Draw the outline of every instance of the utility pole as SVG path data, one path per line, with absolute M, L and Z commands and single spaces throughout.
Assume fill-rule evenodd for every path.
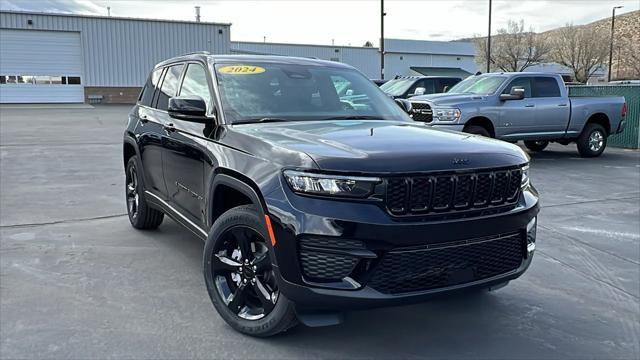
M 609 61 L 608 68 L 608 82 L 612 81 L 611 80 L 612 62 L 613 49 L 614 35 L 615 13 L 616 9 L 624 7 L 622 6 L 614 6 L 612 10 L 611 30 L 610 45 Z
M 111 15 L 110 10 L 110 6 L 107 6 L 108 17 L 112 16 Z
M 491 54 L 491 26 L 492 6 L 492 0 L 489 0 L 489 6 L 488 27 L 487 48 L 487 65 L 486 72 L 488 73 L 490 72 Z
M 386 14 L 384 11 L 384 0 L 380 0 L 381 8 L 380 19 L 381 17 L 381 32 L 380 45 L 380 49 L 381 75 L 381 79 L 384 79 L 385 74 L 384 69 L 384 57 L 385 53 L 384 44 L 384 17 Z
M 195 11 L 196 17 L 195 15 L 196 22 L 200 22 L 200 6 L 195 6 Z

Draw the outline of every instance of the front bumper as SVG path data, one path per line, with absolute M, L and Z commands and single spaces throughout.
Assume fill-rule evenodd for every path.
M 537 191 L 532 186 L 522 192 L 515 208 L 507 212 L 482 217 L 434 221 L 422 221 L 418 219 L 395 219 L 376 204 L 320 199 L 295 195 L 285 187 L 265 196 L 277 241 L 272 254 L 281 292 L 299 307 L 313 309 L 342 310 L 395 305 L 419 302 L 439 294 L 493 286 L 516 278 L 523 274 L 531 263 L 535 246 L 535 225 L 532 233 L 526 229 L 539 211 Z M 389 254 L 416 251 L 432 251 L 428 248 L 450 248 L 453 244 L 474 243 L 478 239 L 493 239 L 505 234 L 518 235 L 523 240 L 521 259 L 506 271 L 479 278 L 473 276 L 479 269 L 456 269 L 456 274 L 450 273 L 447 265 L 439 268 L 440 275 L 462 277 L 450 283 L 446 280 L 428 288 L 410 287 L 408 291 L 397 291 L 381 285 L 376 279 L 376 271 L 382 271 L 383 261 Z M 356 276 L 347 276 L 340 280 L 319 281 L 310 277 L 308 269 L 304 268 L 302 254 L 307 245 L 313 248 L 315 240 L 320 243 L 330 243 L 330 251 L 339 258 L 345 254 L 357 258 L 359 262 L 351 267 Z M 331 256 L 314 260 L 325 263 L 324 272 L 339 274 L 341 265 L 335 263 Z M 310 273 L 315 276 L 324 275 Z

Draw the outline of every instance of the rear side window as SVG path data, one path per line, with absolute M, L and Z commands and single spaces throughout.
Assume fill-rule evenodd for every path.
M 157 69 L 151 73 L 143 89 L 139 99 L 140 104 L 147 106 L 151 106 L 152 101 L 154 93 L 161 75 L 163 69 Z
M 555 78 L 547 77 L 536 77 L 535 80 L 535 88 L 534 97 L 560 97 L 560 90 L 557 82 Z
M 511 83 L 504 89 L 503 94 L 509 94 L 512 88 L 514 87 L 523 88 L 525 91 L 525 98 L 529 98 L 532 97 L 532 79 L 528 77 L 520 77 L 511 81 Z
M 181 64 L 169 67 L 167 71 L 161 86 L 160 89 L 156 106 L 157 109 L 163 110 L 167 110 L 168 106 L 168 102 L 169 98 L 176 96 L 179 85 L 179 81 L 181 73 L 182 73 L 183 65 Z

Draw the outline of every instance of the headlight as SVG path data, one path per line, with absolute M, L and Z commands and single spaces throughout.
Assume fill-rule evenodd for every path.
M 529 173 L 529 165 L 527 164 L 521 168 L 522 172 L 521 184 L 521 188 L 525 188 L 526 187 L 530 184 Z
M 435 120 L 442 121 L 456 121 L 460 118 L 461 114 L 460 110 L 456 108 L 442 108 L 434 107 L 433 110 L 433 116 Z
M 318 174 L 287 170 L 283 172 L 288 184 L 294 192 L 317 195 L 363 198 L 369 196 L 373 191 L 374 186 L 381 181 L 379 178 L 371 177 L 358 177 Z

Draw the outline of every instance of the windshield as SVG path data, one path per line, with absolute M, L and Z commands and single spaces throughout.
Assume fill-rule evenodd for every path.
M 380 89 L 386 93 L 393 96 L 399 96 L 403 94 L 411 87 L 415 80 L 409 79 L 395 79 L 391 80 L 380 86 Z
M 497 76 L 493 75 L 489 76 L 472 76 L 468 77 L 451 88 L 447 93 L 470 93 L 480 95 L 487 95 L 495 93 L 500 86 L 505 80 L 506 76 Z
M 384 94 L 375 84 L 354 69 L 316 65 L 306 65 L 275 63 L 260 63 L 252 62 L 239 64 L 219 64 L 215 66 L 225 118 L 232 123 L 263 121 L 358 119 L 381 119 L 410 121 L 410 119 L 393 100 Z

